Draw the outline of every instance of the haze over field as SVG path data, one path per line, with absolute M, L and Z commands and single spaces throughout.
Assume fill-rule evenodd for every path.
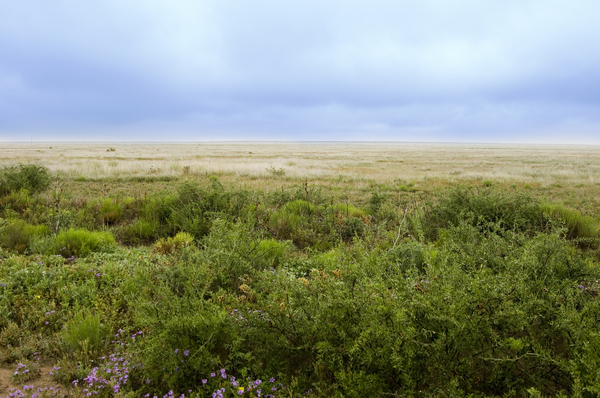
M 22 0 L 0 0 L 0 141 L 96 140 L 100 141 L 207 140 L 346 140 L 567 143 L 600 144 L 600 48 L 595 41 L 600 35 L 600 3 L 589 0 L 570 2 L 554 0 L 510 1 L 439 0 L 419 1 L 251 1 L 102 1 L 94 2 Z

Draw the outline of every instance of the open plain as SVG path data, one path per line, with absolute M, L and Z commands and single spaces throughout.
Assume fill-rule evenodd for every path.
M 494 184 L 507 188 L 516 187 L 529 190 L 534 195 L 561 202 L 589 214 L 600 215 L 600 146 L 567 145 L 467 144 L 373 142 L 201 142 L 179 143 L 35 143 L 3 143 L 0 152 L 0 164 L 35 163 L 43 165 L 67 181 L 95 181 L 98 189 L 135 192 L 141 181 L 153 181 L 158 190 L 166 181 L 217 176 L 226 184 L 240 185 L 265 190 L 281 189 L 282 184 L 290 185 L 306 182 L 332 188 L 361 201 L 363 193 L 377 187 L 389 191 L 411 189 L 428 192 L 436 188 L 461 184 L 471 185 Z M 87 184 L 92 191 L 94 184 Z M 102 184 L 111 181 L 111 185 Z

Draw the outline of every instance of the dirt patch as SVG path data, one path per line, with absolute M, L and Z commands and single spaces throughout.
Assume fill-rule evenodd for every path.
M 11 377 L 16 370 L 8 368 L 0 368 L 0 398 L 8 396 L 14 390 L 10 391 L 12 389 L 16 389 L 23 390 L 24 385 L 33 386 L 33 390 L 37 390 L 39 388 L 46 388 L 54 387 L 56 390 L 59 386 L 57 383 L 53 382 L 52 377 L 48 374 L 52 371 L 52 367 L 48 366 L 40 367 L 40 376 L 34 380 L 29 381 L 23 384 L 14 384 Z M 61 388 L 62 391 L 65 388 Z

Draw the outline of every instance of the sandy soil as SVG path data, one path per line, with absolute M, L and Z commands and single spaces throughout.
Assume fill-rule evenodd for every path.
M 13 388 L 23 390 L 23 384 L 14 384 L 11 377 L 14 372 L 14 368 L 0 368 L 0 397 L 4 398 L 8 396 Z M 48 373 L 52 371 L 52 367 L 44 366 L 40 368 L 40 375 L 37 379 L 26 382 L 25 385 L 29 386 L 33 385 L 34 389 L 48 387 L 53 386 L 57 389 L 57 384 L 53 382 L 51 377 Z

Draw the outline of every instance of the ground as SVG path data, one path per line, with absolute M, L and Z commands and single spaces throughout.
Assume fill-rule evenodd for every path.
M 14 372 L 14 367 L 12 368 L 0 368 L 0 397 L 8 396 L 11 391 L 10 390 L 14 388 L 19 389 L 23 389 L 23 384 L 14 384 L 11 377 Z M 52 378 L 49 374 L 52 370 L 52 366 L 42 366 L 40 369 L 40 377 L 34 380 L 28 381 L 25 385 L 33 385 L 34 389 L 55 386 L 59 386 L 53 382 Z

